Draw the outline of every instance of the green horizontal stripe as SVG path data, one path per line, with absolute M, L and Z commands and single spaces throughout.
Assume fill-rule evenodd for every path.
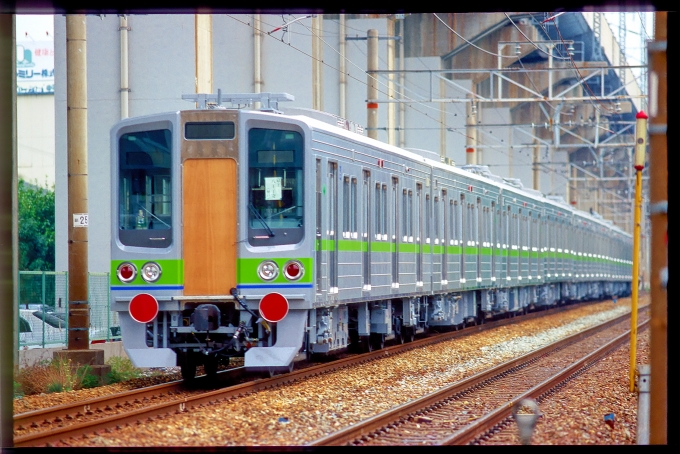
M 313 279 L 313 259 L 309 257 L 291 257 L 285 258 L 241 258 L 237 260 L 237 280 L 239 284 L 260 284 L 265 283 L 272 284 L 279 283 L 281 284 L 292 283 L 284 277 L 283 268 L 288 261 L 294 259 L 302 263 L 304 270 L 304 275 L 293 283 L 311 283 Z M 279 266 L 279 275 L 273 281 L 265 281 L 259 278 L 257 271 L 259 264 L 266 260 L 274 261 Z
M 179 259 L 165 259 L 161 260 L 111 260 L 110 285 L 123 285 L 117 276 L 117 269 L 119 265 L 125 262 L 132 263 L 137 269 L 137 275 L 135 279 L 126 285 L 146 285 L 150 286 L 169 285 L 183 285 L 183 260 Z M 144 264 L 151 261 L 158 264 L 161 269 L 161 275 L 158 281 L 150 284 L 143 280 L 141 276 L 141 270 Z

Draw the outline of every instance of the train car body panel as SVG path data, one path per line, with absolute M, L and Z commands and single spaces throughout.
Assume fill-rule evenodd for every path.
M 237 244 L 236 223 L 238 216 L 236 190 L 237 173 L 236 162 L 229 158 L 211 158 L 207 159 L 187 159 L 182 164 L 183 206 L 183 220 L 184 240 L 183 245 L 184 267 L 184 295 L 229 295 L 231 288 L 236 287 Z

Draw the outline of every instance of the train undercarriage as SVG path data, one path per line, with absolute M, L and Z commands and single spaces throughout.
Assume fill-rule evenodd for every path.
M 413 341 L 416 335 L 432 330 L 461 329 L 470 324 L 482 323 L 489 318 L 520 315 L 532 310 L 575 301 L 596 300 L 614 296 L 630 295 L 630 283 L 592 282 L 587 283 L 563 283 L 534 286 L 477 290 L 345 304 L 306 310 L 291 310 L 285 319 L 270 326 L 253 312 L 238 310 L 234 303 L 187 303 L 181 312 L 160 312 L 158 317 L 146 325 L 146 347 L 153 347 L 153 351 L 169 349 L 176 354 L 176 365 L 181 368 L 183 378 L 188 380 L 195 377 L 198 366 L 203 366 L 205 374 L 214 374 L 234 357 L 244 357 L 247 370 L 277 372 L 292 370 L 294 363 L 299 360 L 311 360 L 343 351 L 366 352 L 383 348 L 388 343 L 401 343 Z

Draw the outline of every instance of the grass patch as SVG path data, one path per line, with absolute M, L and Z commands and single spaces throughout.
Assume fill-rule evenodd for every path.
M 105 363 L 111 366 L 111 371 L 107 374 L 106 381 L 110 384 L 122 382 L 138 378 L 142 376 L 142 370 L 134 366 L 129 358 L 119 357 L 112 357 Z
M 92 381 L 88 376 L 90 371 L 89 367 L 83 367 L 77 368 L 70 359 L 56 359 L 49 360 L 43 360 L 33 366 L 21 368 L 16 372 L 15 379 L 15 395 L 18 388 L 24 395 L 69 391 L 83 388 L 83 382 Z
M 104 379 L 102 384 L 99 378 L 92 373 L 92 366 L 86 365 L 77 367 L 70 359 L 56 358 L 50 360 L 44 359 L 34 365 L 17 368 L 15 373 L 13 390 L 14 398 L 44 393 L 53 393 L 92 388 L 105 384 L 110 384 L 122 382 L 142 377 L 142 370 L 134 366 L 128 358 L 118 357 L 113 357 L 105 362 L 111 366 L 111 370 Z

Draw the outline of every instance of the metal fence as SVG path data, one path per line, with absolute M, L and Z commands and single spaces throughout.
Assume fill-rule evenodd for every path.
M 19 348 L 41 347 L 39 348 L 67 346 L 68 342 L 68 272 L 20 271 L 17 300 L 19 323 Z M 111 311 L 109 291 L 109 273 L 88 273 L 88 299 L 90 314 L 89 341 L 107 341 L 119 338 L 120 332 L 117 313 Z

